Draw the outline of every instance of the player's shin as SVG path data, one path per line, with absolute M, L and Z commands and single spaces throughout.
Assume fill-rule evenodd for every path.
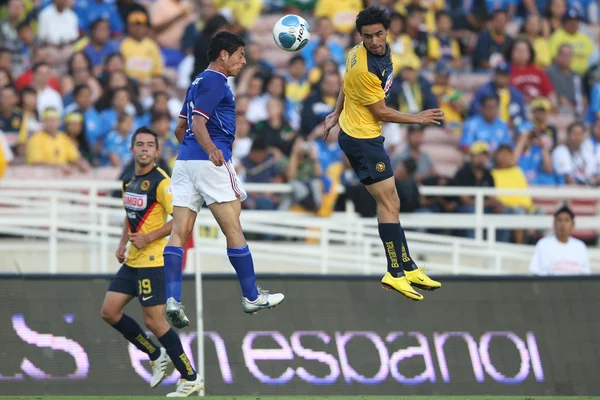
M 180 339 L 175 330 L 171 328 L 171 329 L 158 339 L 166 350 L 175 367 L 181 375 L 182 379 L 189 381 L 194 381 L 198 378 L 196 372 L 192 366 L 190 361 L 183 349 Z
M 227 249 L 227 254 L 231 263 L 235 270 L 240 284 L 243 296 L 252 302 L 258 298 L 258 290 L 256 285 L 256 281 L 252 256 L 247 245 Z
M 123 313 L 123 317 L 115 324 L 111 326 L 121 333 L 126 339 L 143 352 L 149 355 L 150 359 L 154 361 L 159 358 L 161 354 L 160 349 L 146 334 L 138 323 L 134 319 Z
M 383 243 L 388 266 L 388 272 L 394 277 L 399 277 L 404 275 L 403 271 L 410 271 L 416 269 L 416 266 L 414 262 L 410 257 L 403 229 L 399 223 L 381 223 L 378 225 L 379 235 Z
M 167 285 L 166 287 L 167 299 L 174 298 L 177 302 L 181 302 L 182 284 L 182 272 L 183 254 L 184 252 L 182 247 L 166 246 L 163 253 L 164 259 L 164 268 Z

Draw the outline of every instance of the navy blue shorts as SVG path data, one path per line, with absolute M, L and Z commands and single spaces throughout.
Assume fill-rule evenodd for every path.
M 380 136 L 375 138 L 365 139 L 360 139 L 352 137 L 348 135 L 340 129 L 338 139 L 339 145 L 347 157 L 354 171 L 361 183 L 365 185 L 370 185 L 388 179 L 394 175 L 390 159 L 384 147 L 384 137 Z
M 163 265 L 159 267 L 137 268 L 133 268 L 125 264 L 123 264 L 109 285 L 108 291 L 116 292 L 138 297 L 139 302 L 143 306 L 153 306 L 166 304 L 166 279 Z

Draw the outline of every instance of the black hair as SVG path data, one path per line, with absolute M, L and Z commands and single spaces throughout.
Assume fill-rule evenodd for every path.
M 18 24 L 16 29 L 18 33 L 19 32 L 23 29 L 27 27 L 31 27 L 31 21 L 27 19 L 25 19 L 25 20 L 19 23 Z
M 217 31 L 223 27 L 228 25 L 228 22 L 226 18 L 220 14 L 218 14 L 212 18 L 208 21 L 206 23 L 202 33 L 204 37 L 209 39 L 213 37 Z
M 105 57 L 103 65 L 106 67 L 113 58 L 119 58 L 123 60 L 125 60 L 124 59 L 123 55 L 119 52 L 113 52 Z
M 508 61 L 511 65 L 513 61 L 512 58 L 512 54 L 515 47 L 520 43 L 524 43 L 528 46 L 530 54 L 529 59 L 527 62 L 527 65 L 531 65 L 534 62 L 536 55 L 533 45 L 528 40 L 523 38 L 519 38 L 511 42 L 505 51 L 504 55 L 504 59 Z
M 162 119 L 166 119 L 171 120 L 171 115 L 167 112 L 157 112 L 151 114 L 151 122 L 154 123 Z
M 12 53 L 8 48 L 4 47 L 0 47 L 0 54 L 5 53 L 7 53 L 12 54 Z
M 155 131 L 151 128 L 147 126 L 142 126 L 135 131 L 132 137 L 131 144 L 131 146 L 133 149 L 137 135 L 142 134 L 149 134 L 153 136 L 155 141 L 156 148 L 158 149 L 159 145 L 158 140 L 158 135 L 156 131 Z
M 503 150 L 507 150 L 511 152 L 512 152 L 512 148 L 509 144 L 505 143 L 500 145 L 499 145 L 496 151 L 496 153 L 498 153 Z
M 387 14 L 385 9 L 375 5 L 372 5 L 364 9 L 358 13 L 356 20 L 356 30 L 360 33 L 363 26 L 373 25 L 378 24 L 382 24 L 385 30 L 389 29 L 391 22 L 391 18 Z
M 409 175 L 413 175 L 417 169 L 417 165 L 416 161 L 413 157 L 409 157 L 409 158 L 403 161 L 403 165 Z
M 162 74 L 152 76 L 153 80 L 154 78 L 159 79 L 168 87 L 169 85 L 169 80 L 166 75 Z
M 117 121 L 118 124 L 122 123 L 126 118 L 133 118 L 133 116 L 125 112 L 120 112 L 118 116 Z
M 268 146 L 267 143 L 266 139 L 263 135 L 259 135 L 253 142 L 251 148 L 251 150 L 266 150 Z
M 480 100 L 480 105 L 483 106 L 484 106 L 487 101 L 492 100 L 499 102 L 499 97 L 495 94 L 490 94 L 488 95 L 484 95 Z
M 300 55 L 295 55 L 288 61 L 288 65 L 290 65 L 290 66 L 296 63 L 297 62 L 301 62 L 304 64 L 306 64 L 304 57 L 303 57 Z
M 86 90 L 86 89 L 91 91 L 90 87 L 86 84 L 79 84 L 77 85 L 76 85 L 73 91 L 73 97 L 76 98 L 78 98 L 77 97 L 81 91 Z
M 91 75 L 92 71 L 92 63 L 90 58 L 87 54 L 82 51 L 78 52 L 76 52 L 71 55 L 68 60 L 67 65 L 68 71 L 68 75 L 74 76 L 73 75 L 74 71 L 72 65 L 74 60 L 76 56 L 83 56 L 83 57 L 87 64 L 87 70 Z
M 571 218 L 574 222 L 575 215 L 571 209 L 566 205 L 564 205 L 557 210 L 556 210 L 553 216 L 556 220 L 557 216 L 563 213 L 567 213 Z
M 81 115 L 82 119 L 80 125 L 81 123 L 81 131 L 79 135 L 76 139 L 77 143 L 77 147 L 83 157 L 89 161 L 92 161 L 94 157 L 87 139 L 86 130 L 86 126 L 84 122 L 84 113 L 78 108 L 70 112 L 66 113 L 68 115 L 73 114 L 77 114 Z M 65 124 L 65 130 L 66 128 L 66 122 Z
M 12 77 L 12 73 L 9 69 L 5 68 L 0 68 L 0 73 L 5 73 L 8 79 L 8 85 L 13 85 L 14 82 Z
M 110 22 L 106 19 L 102 18 L 98 18 L 93 21 L 90 26 L 90 32 L 94 31 L 94 30 L 100 23 L 105 22 L 109 24 L 109 29 L 110 27 Z
M 224 50 L 230 55 L 236 52 L 240 47 L 244 47 L 245 43 L 243 39 L 238 35 L 228 32 L 219 32 L 212 38 L 209 44 L 208 57 L 209 62 L 212 62 L 218 59 L 220 52 Z
M 39 68 L 44 66 L 49 67 L 49 64 L 45 62 L 38 62 L 33 65 L 32 70 L 34 73 L 37 72 L 37 71 Z
M 582 121 L 578 120 L 576 120 L 572 122 L 567 126 L 567 134 L 571 134 L 574 129 L 578 127 L 585 129 L 585 125 Z
M 448 11 L 444 10 L 440 10 L 435 13 L 435 21 L 437 22 L 440 18 L 445 16 L 446 17 L 451 18 L 451 14 Z
M 9 89 L 12 90 L 18 97 L 19 93 L 19 92 L 15 85 L 12 83 L 8 83 L 8 84 L 0 88 L 0 92 L 6 89 Z

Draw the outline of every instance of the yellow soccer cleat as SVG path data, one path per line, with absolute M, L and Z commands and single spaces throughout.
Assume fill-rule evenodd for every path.
M 423 296 L 411 287 L 410 283 L 405 276 L 400 277 L 396 278 L 392 276 L 388 271 L 384 276 L 381 281 L 382 287 L 387 290 L 394 290 L 400 293 L 411 300 L 418 301 L 422 300 Z
M 423 290 L 433 291 L 441 287 L 441 283 L 434 280 L 430 278 L 424 273 L 424 269 L 420 268 L 415 269 L 417 270 L 409 271 L 405 271 L 406 278 L 410 283 L 411 285 Z

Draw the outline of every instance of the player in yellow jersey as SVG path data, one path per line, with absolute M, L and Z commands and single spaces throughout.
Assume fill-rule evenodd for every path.
M 182 377 L 178 384 L 176 391 L 166 397 L 186 397 L 201 390 L 204 384 L 196 373 L 183 349 L 180 339 L 175 331 L 166 320 L 166 280 L 164 270 L 163 251 L 172 228 L 172 222 L 167 222 L 167 218 L 173 211 L 170 179 L 166 173 L 154 164 L 158 147 L 158 134 L 147 127 L 140 127 L 133 135 L 131 147 L 135 165 L 135 176 L 123 184 L 123 199 L 126 216 L 124 221 L 122 235 L 116 255 L 117 260 L 123 264 L 111 282 L 105 297 L 101 313 L 102 318 L 140 350 L 148 355 L 151 361 L 152 369 L 151 387 L 157 387 L 165 377 L 170 358 Z M 134 319 L 123 313 L 123 308 L 136 296 L 142 305 L 145 325 L 155 336 L 163 347 L 158 346 L 146 334 Z M 129 254 L 125 257 L 126 245 L 130 241 Z
M 389 45 L 386 41 L 390 24 L 390 19 L 384 10 L 376 6 L 370 6 L 359 13 L 356 19 L 356 28 L 364 41 L 349 51 L 346 62 L 346 71 L 342 88 L 339 94 L 335 109 L 325 120 L 325 137 L 339 121 L 340 129 L 338 141 L 360 181 L 364 184 L 377 203 L 377 216 L 379 224 L 379 235 L 383 242 L 389 270 L 382 279 L 382 284 L 385 289 L 394 290 L 413 300 L 422 300 L 423 296 L 411 286 L 427 290 L 432 290 L 442 287 L 440 283 L 429 278 L 411 259 L 404 232 L 399 222 L 400 202 L 396 190 L 390 159 L 384 148 L 382 133 L 382 122 L 428 125 L 439 125 L 443 119 L 443 112 L 439 109 L 426 110 L 418 114 L 404 114 L 387 107 L 385 101 L 393 79 L 393 71 Z

